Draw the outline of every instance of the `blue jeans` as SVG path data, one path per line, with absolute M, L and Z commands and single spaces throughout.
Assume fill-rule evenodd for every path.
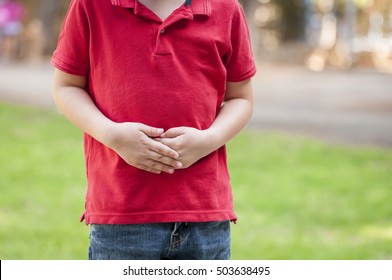
M 89 259 L 92 260 L 158 260 L 162 259 L 177 260 L 226 260 L 230 258 L 230 221 L 224 221 L 222 222 L 188 223 L 168 223 L 121 225 L 97 224 L 90 225 L 90 236 Z

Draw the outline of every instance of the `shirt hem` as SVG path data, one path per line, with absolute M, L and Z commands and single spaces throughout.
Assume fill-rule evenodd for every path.
M 228 220 L 236 222 L 237 221 L 237 217 L 233 211 L 221 211 L 219 212 L 206 212 L 204 213 L 196 212 L 183 213 L 185 212 L 171 213 L 159 213 L 143 214 L 139 213 L 131 214 L 84 214 L 83 217 L 87 225 L 92 224 L 134 224 L 157 223 L 180 222 L 204 222 L 223 221 Z

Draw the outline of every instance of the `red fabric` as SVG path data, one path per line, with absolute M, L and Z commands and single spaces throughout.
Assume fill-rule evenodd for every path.
M 163 22 L 146 7 L 134 0 L 72 0 L 52 61 L 54 67 L 71 74 L 88 76 L 88 91 L 98 108 L 109 118 L 117 122 L 137 122 L 166 129 L 183 126 L 205 129 L 212 124 L 218 113 L 224 97 L 226 81 L 236 82 L 248 79 L 254 75 L 256 70 L 253 60 L 245 18 L 237 0 L 193 0 L 190 6 L 182 6 Z M 233 220 L 237 218 L 233 210 L 233 201 L 224 146 L 185 170 L 176 170 L 173 175 L 165 174 L 157 175 L 142 171 L 126 164 L 118 155 L 89 136 L 85 134 L 85 150 L 88 184 L 85 215 L 86 223 L 112 223 L 195 222 Z

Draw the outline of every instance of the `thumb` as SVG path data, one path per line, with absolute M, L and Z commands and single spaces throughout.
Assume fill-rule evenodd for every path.
M 161 136 L 164 131 L 165 130 L 161 128 L 157 128 L 153 127 L 143 124 L 139 124 L 139 130 L 145 134 L 150 137 L 157 137 Z
M 172 128 L 168 130 L 164 133 L 160 135 L 162 139 L 163 138 L 174 138 L 179 136 L 185 133 L 185 131 L 184 127 L 175 127 L 177 128 Z

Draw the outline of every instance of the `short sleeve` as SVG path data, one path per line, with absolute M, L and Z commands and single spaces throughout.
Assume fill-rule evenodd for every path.
M 57 47 L 52 57 L 51 62 L 56 68 L 70 74 L 83 76 L 87 75 L 89 68 L 89 40 L 90 34 L 87 14 L 83 4 L 82 0 L 72 0 L 67 13 L 60 33 Z
M 246 80 L 250 78 L 255 75 L 256 71 L 256 67 L 253 56 L 251 44 L 249 31 L 246 20 L 244 12 L 240 5 L 236 0 L 237 5 L 234 11 L 232 23 L 231 28 L 231 51 L 230 55 L 226 58 L 227 80 L 229 82 L 238 82 Z

